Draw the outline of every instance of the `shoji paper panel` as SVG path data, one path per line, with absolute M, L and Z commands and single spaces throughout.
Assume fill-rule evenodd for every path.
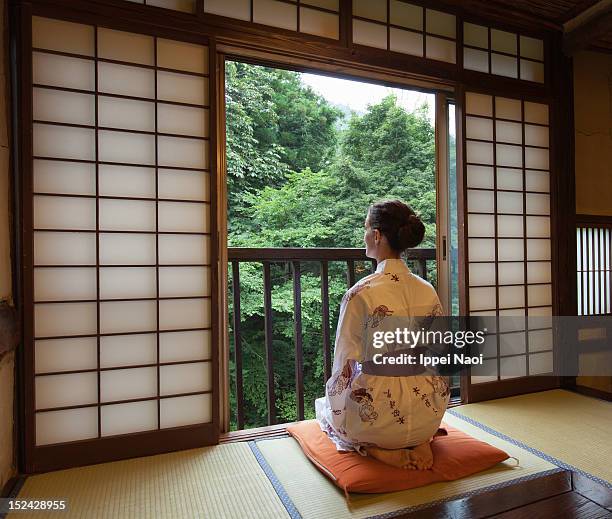
M 205 0 L 204 5 L 204 12 L 210 14 L 257 23 L 279 28 L 337 40 L 339 36 L 339 0 L 282 0 Z
M 98 437 L 98 407 L 80 407 L 78 408 L 55 411 L 41 412 L 37 412 L 35 420 L 36 436 L 36 445 L 43 445 L 88 439 L 93 439 Z
M 34 301 L 36 436 L 39 445 L 144 431 L 211 421 L 211 356 L 210 177 L 209 166 L 208 47 L 144 35 L 34 17 L 33 26 L 33 75 Z M 188 0 L 155 0 L 146 4 L 191 12 L 194 3 Z M 176 406 L 163 403 L 169 396 Z
M 468 239 L 469 312 L 474 315 L 496 315 L 500 317 L 498 334 L 490 336 L 495 342 L 495 376 L 491 378 L 475 372 L 473 379 L 474 383 L 533 374 L 544 369 L 546 358 L 529 355 L 534 351 L 542 352 L 542 340 L 536 341 L 532 349 L 529 317 L 534 316 L 532 325 L 542 328 L 542 321 L 536 322 L 535 315 L 552 314 L 550 205 L 548 160 L 549 150 L 547 106 L 514 99 L 467 92 L 466 97 L 465 129 Z M 500 52 L 509 53 L 515 49 L 516 37 L 497 31 L 491 41 L 492 47 Z M 489 33 L 466 23 L 467 37 L 474 44 L 488 41 Z M 531 360 L 538 363 L 534 368 L 529 367 Z M 552 340 L 546 350 L 552 351 Z
M 181 397 L 164 398 L 160 401 L 161 409 L 161 422 L 160 426 L 163 428 L 183 426 L 193 424 L 210 422 L 212 419 L 211 415 L 212 405 L 211 394 L 201 394 Z
M 354 0 L 352 6 L 352 27 L 353 43 L 431 59 L 451 63 L 456 63 L 456 19 L 454 15 L 397 0 L 393 0 L 389 2 L 366 0 Z
M 466 22 L 463 23 L 463 65 L 466 69 L 540 83 L 544 83 L 544 44 L 543 40 Z

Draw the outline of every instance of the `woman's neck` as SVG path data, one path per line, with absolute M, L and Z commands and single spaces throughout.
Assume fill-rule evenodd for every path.
M 386 260 L 391 259 L 400 259 L 400 255 L 395 253 L 390 253 L 388 254 L 382 254 L 375 259 L 377 259 L 377 263 L 379 264 Z

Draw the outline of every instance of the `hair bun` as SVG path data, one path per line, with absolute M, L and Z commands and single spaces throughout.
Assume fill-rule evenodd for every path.
M 401 226 L 398 231 L 400 245 L 403 249 L 415 247 L 422 242 L 425 234 L 425 226 L 419 217 L 415 214 L 411 214 L 408 219 L 407 223 Z
M 424 237 L 425 233 L 425 226 L 421 220 L 408 205 L 399 200 L 384 200 L 371 205 L 368 211 L 368 217 L 371 227 L 379 230 L 387 239 L 391 248 L 395 251 L 401 252 L 408 248 L 415 247 L 420 244 Z

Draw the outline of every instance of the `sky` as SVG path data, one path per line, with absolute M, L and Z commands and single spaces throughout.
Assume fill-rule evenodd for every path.
M 360 113 L 365 112 L 368 104 L 375 104 L 391 93 L 395 93 L 399 104 L 411 112 L 426 101 L 429 107 L 429 117 L 433 124 L 434 120 L 435 95 L 421 92 L 389 87 L 374 84 L 306 73 L 302 73 L 301 77 L 303 82 L 311 86 L 313 90 L 321 95 L 331 103 L 339 105 L 347 105 L 352 109 Z

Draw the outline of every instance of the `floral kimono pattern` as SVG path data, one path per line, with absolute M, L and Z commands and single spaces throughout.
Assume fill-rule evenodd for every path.
M 413 274 L 402 259 L 387 259 L 380 263 L 374 273 L 361 280 L 346 293 L 342 301 L 337 330 L 332 374 L 326 385 L 325 396 L 316 400 L 316 415 L 321 427 L 334 442 L 339 450 L 355 450 L 364 454 L 362 447 L 374 445 L 382 448 L 393 449 L 414 446 L 426 441 L 436 433 L 443 416 L 450 397 L 448 377 L 429 375 L 401 376 L 383 376 L 363 373 L 361 367 L 364 357 L 364 334 L 367 328 L 378 328 L 388 316 L 418 316 L 428 319 L 444 314 L 433 285 Z

